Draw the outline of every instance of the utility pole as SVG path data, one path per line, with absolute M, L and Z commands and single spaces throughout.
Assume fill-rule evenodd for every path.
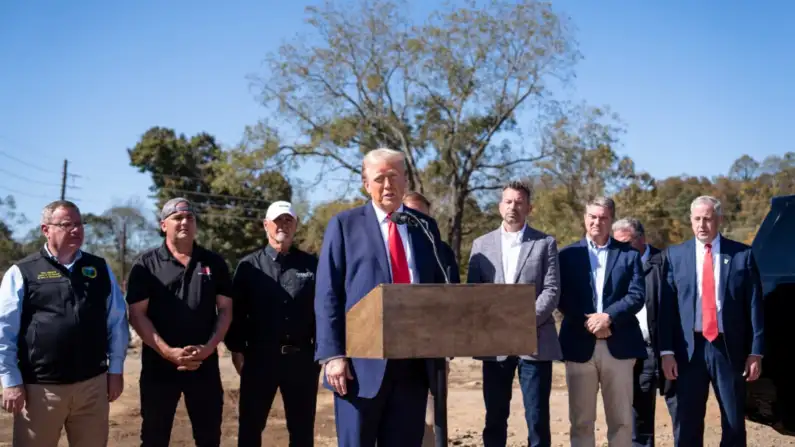
M 66 185 L 67 177 L 67 173 L 68 161 L 64 158 L 63 167 L 62 177 L 61 190 L 61 200 L 65 200 Z
M 122 227 L 121 232 L 120 251 L 121 276 L 122 280 L 126 277 L 126 252 L 127 230 L 127 220 L 124 218 L 122 218 Z

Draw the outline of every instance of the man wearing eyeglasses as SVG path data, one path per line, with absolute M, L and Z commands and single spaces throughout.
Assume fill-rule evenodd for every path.
M 110 268 L 104 259 L 81 251 L 84 235 L 80 211 L 74 203 L 67 201 L 55 201 L 46 206 L 42 212 L 41 229 L 47 243 L 37 252 L 21 260 L 5 272 L 0 287 L 0 383 L 3 389 L 3 408 L 14 415 L 13 446 L 56 447 L 64 428 L 71 445 L 105 447 L 108 442 L 109 403 L 117 399 L 123 391 L 123 369 L 129 338 L 125 301 Z

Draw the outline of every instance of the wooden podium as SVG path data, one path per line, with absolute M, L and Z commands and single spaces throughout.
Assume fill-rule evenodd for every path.
M 536 291 L 534 284 L 381 284 L 372 290 L 346 313 L 346 355 L 350 358 L 392 359 L 468 357 L 537 354 L 537 336 L 535 312 Z M 435 401 L 436 446 L 447 446 L 446 396 L 448 383 L 443 360 L 436 372 L 437 386 Z
M 535 310 L 535 286 L 531 284 L 382 284 L 372 290 L 346 313 L 346 353 L 347 357 L 388 359 L 458 357 L 537 354 L 537 340 Z

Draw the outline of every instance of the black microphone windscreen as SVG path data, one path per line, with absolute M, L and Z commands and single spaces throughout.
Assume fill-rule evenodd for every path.
M 390 217 L 390 220 L 398 224 L 405 224 L 409 222 L 409 217 L 406 213 L 398 212 L 393 212 Z

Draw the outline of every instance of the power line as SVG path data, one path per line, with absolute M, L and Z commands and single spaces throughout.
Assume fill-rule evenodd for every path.
M 10 188 L 0 185 L 0 189 L 6 190 L 7 191 L 13 194 L 16 194 L 33 198 L 50 199 L 52 198 L 46 196 L 40 195 L 34 195 L 29 193 L 23 192 Z
M 19 163 L 46 173 L 57 173 L 56 171 L 44 168 L 20 159 L 11 155 L 4 151 L 0 150 L 0 155 L 4 156 Z
M 164 186 L 156 188 L 159 190 L 164 190 L 176 193 L 182 193 L 196 195 L 206 197 L 211 197 L 231 199 L 269 204 L 270 200 L 260 199 L 250 197 L 238 196 L 230 194 L 214 193 L 202 192 L 189 190 L 187 189 Z M 207 182 L 209 179 L 186 176 L 178 176 L 165 174 L 151 173 L 149 174 L 153 177 L 160 177 L 170 179 L 181 179 L 202 182 Z M 85 176 L 77 174 L 68 174 L 71 176 L 78 177 L 87 180 L 92 180 L 92 177 Z
M 165 190 L 174 192 L 190 194 L 209 197 L 213 197 L 253 201 L 265 203 L 271 202 L 267 200 L 247 197 L 237 196 L 228 194 L 210 193 L 198 192 L 176 188 L 166 187 L 161 187 L 160 190 Z
M 197 215 L 200 218 L 204 217 L 227 218 L 225 219 L 241 220 L 255 222 L 261 222 L 262 219 L 250 217 L 240 216 L 236 216 L 224 214 L 216 213 L 201 213 Z
M 45 182 L 33 179 L 28 178 L 6 170 L 1 168 L 0 167 L 0 172 L 1 172 L 7 175 L 27 182 L 39 184 L 47 186 L 59 186 L 58 184 Z M 78 189 L 80 188 L 75 188 Z
M 153 177 L 159 177 L 171 179 L 179 179 L 195 181 L 204 182 L 208 180 L 207 178 L 177 175 L 173 175 L 156 173 L 149 172 L 147 173 Z M 82 178 L 86 180 L 93 180 L 93 177 L 77 174 L 73 174 L 74 176 Z
M 222 204 L 216 204 L 201 202 L 194 202 L 193 206 L 200 209 L 206 209 L 210 211 L 245 211 L 262 215 L 263 215 L 268 211 L 264 208 L 256 208 L 236 206 L 226 206 Z M 221 213 L 223 212 L 208 212 L 200 211 L 200 216 L 205 216 L 225 218 L 247 220 L 261 222 L 262 218 L 242 216 L 237 216 Z M 66 196 L 67 199 L 76 203 L 76 204 L 85 203 L 90 203 L 95 205 L 99 205 L 99 202 L 90 200 L 86 201 L 76 198 Z M 109 209 L 114 207 L 110 206 Z
M 254 208 L 235 206 L 227 206 L 219 204 L 215 204 L 198 202 L 199 203 L 193 203 L 194 206 L 207 207 L 223 211 L 224 210 L 238 210 L 264 214 L 267 210 L 264 208 Z

